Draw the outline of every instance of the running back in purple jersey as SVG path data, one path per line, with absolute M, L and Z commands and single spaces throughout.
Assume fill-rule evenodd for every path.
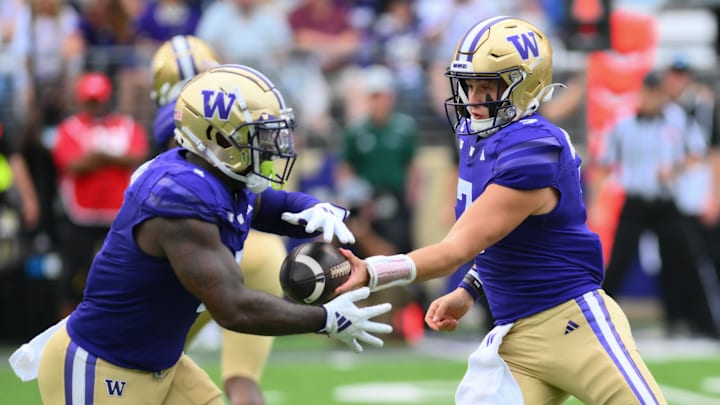
M 488 138 L 458 134 L 460 160 L 456 212 L 458 218 L 485 189 L 491 183 L 515 189 L 526 190 L 551 187 L 558 191 L 559 200 L 556 208 L 548 214 L 529 217 L 503 239 L 476 256 L 474 262 L 483 284 L 492 314 L 497 324 L 504 324 L 540 312 L 591 291 L 600 288 L 603 271 L 601 244 L 598 236 L 586 227 L 586 214 L 579 178 L 580 158 L 576 153 L 567 133 L 537 113 L 509 125 Z
M 149 256 L 139 249 L 133 237 L 134 227 L 155 216 L 165 217 L 194 218 L 218 225 L 223 243 L 235 254 L 239 264 L 252 217 L 255 194 L 246 191 L 233 194 L 215 176 L 188 162 L 181 156 L 182 149 L 173 149 L 158 156 L 139 168 L 125 194 L 125 200 L 100 251 L 92 264 L 87 282 L 84 299 L 68 320 L 68 332 L 73 341 L 94 355 L 122 367 L 145 370 L 163 370 L 176 363 L 182 352 L 188 331 L 198 314 L 200 302 L 185 289 L 176 276 L 167 259 Z

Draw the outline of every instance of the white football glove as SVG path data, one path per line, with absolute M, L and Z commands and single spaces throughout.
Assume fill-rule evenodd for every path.
M 347 210 L 329 203 L 319 203 L 299 213 L 284 212 L 281 217 L 282 220 L 295 225 L 305 225 L 305 232 L 312 233 L 322 229 L 324 241 L 330 243 L 335 235 L 341 243 L 347 244 L 351 244 L 355 242 L 354 236 L 344 223 L 348 213 Z
M 382 323 L 370 321 L 370 318 L 389 312 L 392 307 L 390 303 L 386 303 L 362 308 L 356 306 L 353 302 L 369 297 L 370 291 L 367 286 L 362 288 L 350 291 L 340 295 L 323 306 L 326 312 L 326 323 L 324 328 L 319 331 L 346 344 L 356 352 L 362 352 L 363 348 L 360 343 L 361 342 L 381 348 L 385 342 L 381 339 L 369 333 L 392 333 L 392 326 Z

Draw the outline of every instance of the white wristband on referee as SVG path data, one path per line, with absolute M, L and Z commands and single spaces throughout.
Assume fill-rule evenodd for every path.
M 372 292 L 394 286 L 399 286 L 408 284 L 414 281 L 416 277 L 416 268 L 415 264 L 409 256 L 401 254 L 390 256 L 370 256 L 365 259 L 370 279 L 368 286 Z

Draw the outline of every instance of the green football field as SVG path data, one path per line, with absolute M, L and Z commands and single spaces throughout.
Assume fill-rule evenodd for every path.
M 386 348 L 368 350 L 361 354 L 355 354 L 319 336 L 279 338 L 262 381 L 268 405 L 296 405 L 391 404 L 452 405 L 455 386 L 464 373 L 465 358 L 473 349 L 473 343 L 442 339 L 435 336 L 428 337 L 415 347 L 407 347 L 390 344 Z M 720 405 L 720 345 L 714 342 L 690 340 L 666 341 L 655 339 L 638 339 L 638 343 L 650 367 L 661 386 L 670 404 L 685 405 Z M 3 361 L 0 365 L 0 404 L 40 404 L 36 382 L 23 383 L 12 374 L 7 362 Z M 215 381 L 219 381 L 218 352 L 212 349 L 194 347 L 189 354 L 209 372 Z M 10 354 L 11 347 L 2 347 L 0 353 L 5 359 Z M 580 404 L 578 400 L 570 399 L 567 404 Z

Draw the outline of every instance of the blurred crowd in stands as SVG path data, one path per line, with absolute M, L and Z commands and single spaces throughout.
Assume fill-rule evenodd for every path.
M 552 37 L 564 36 L 567 2 L 548 0 L 358 0 L 2 0 L 0 4 L 0 184 L 0 322 L 16 325 L 0 339 L 23 340 L 71 311 L 82 291 L 89 262 L 103 239 L 133 168 L 158 150 L 149 133 L 156 108 L 149 96 L 151 89 L 150 61 L 158 46 L 175 35 L 195 35 L 208 42 L 223 62 L 249 65 L 267 74 L 281 89 L 299 117 L 296 138 L 299 159 L 291 186 L 350 207 L 354 215 L 351 221 L 361 255 L 402 253 L 416 246 L 423 220 L 435 227 L 449 228 L 456 195 L 452 175 L 456 151 L 442 101 L 450 95 L 444 73 L 456 42 L 469 26 L 486 17 L 505 14 L 528 19 Z M 585 127 L 584 114 L 595 72 L 583 62 L 574 72 L 555 78 L 570 85 L 542 110 L 551 119 L 571 125 L 570 133 L 589 167 L 594 164 L 593 128 Z M 588 199 L 591 218 L 606 242 L 612 243 L 614 228 L 605 224 L 617 223 L 623 196 L 617 192 L 617 200 Z M 719 329 L 699 327 L 694 323 L 720 321 L 720 303 L 709 296 L 698 305 L 708 316 L 679 315 L 688 333 L 717 334 Z M 708 162 L 716 149 L 713 106 L 700 148 L 691 162 Z M 717 199 L 707 197 L 707 211 L 687 213 L 709 229 L 717 228 Z M 654 68 L 652 62 L 622 90 L 632 95 L 628 113 L 633 113 L 645 73 Z M 720 246 L 708 245 L 702 250 L 715 270 L 711 278 L 689 284 L 692 289 L 717 281 L 714 258 Z M 705 189 L 715 191 L 715 171 L 708 169 Z M 406 301 L 424 303 L 423 291 L 410 291 Z M 698 96 L 714 100 L 714 89 L 705 87 Z M 693 86 L 691 66 L 685 66 L 688 89 Z M 601 126 L 602 133 L 609 132 L 619 116 Z M 672 331 L 683 329 L 673 322 Z M 616 210 L 598 208 L 604 204 Z M 597 176 L 587 176 L 590 184 Z

